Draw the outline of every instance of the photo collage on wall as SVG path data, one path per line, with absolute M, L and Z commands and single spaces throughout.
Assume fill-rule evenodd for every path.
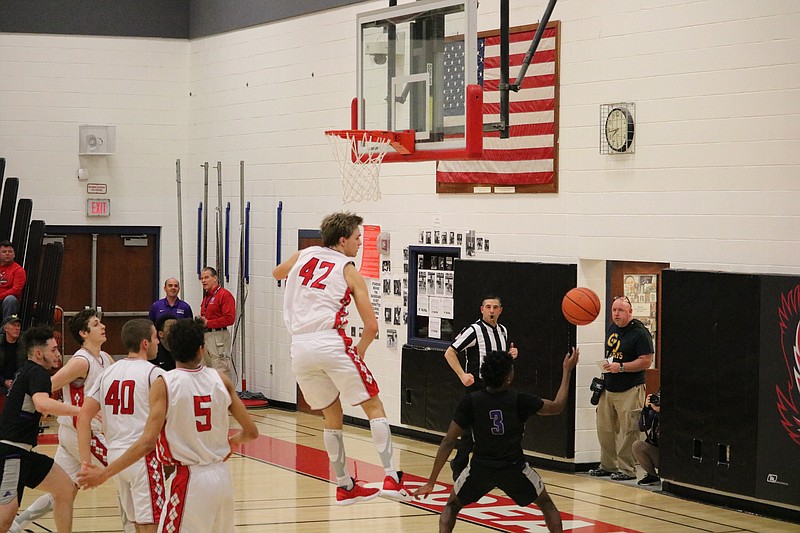
M 372 276 L 365 276 L 372 306 L 380 326 L 377 339 L 385 338 L 386 348 L 397 349 L 399 340 L 399 328 L 408 324 L 409 310 L 409 250 L 407 246 L 402 249 L 402 268 L 394 261 L 388 239 L 384 240 L 381 236 L 390 237 L 375 225 L 373 238 L 365 240 L 363 253 L 368 246 L 371 251 Z M 427 257 L 415 256 L 415 260 L 424 261 L 423 265 L 417 265 L 417 302 L 411 302 L 412 310 L 418 318 L 417 329 L 422 328 L 422 337 L 440 340 L 449 340 L 453 339 L 452 328 L 454 272 L 454 260 L 459 253 L 445 254 Z M 461 231 L 430 228 L 419 230 L 419 244 L 460 249 L 461 257 L 471 257 L 490 251 L 490 240 L 482 235 L 477 235 L 475 230 Z M 358 338 L 363 334 L 363 327 L 351 325 L 349 332 L 351 337 Z M 372 249 L 373 240 L 377 241 Z
M 654 339 L 656 338 L 657 318 L 657 274 L 623 274 L 624 288 L 624 295 L 630 300 L 633 310 L 633 318 L 640 320 L 647 327 Z
M 419 231 L 418 244 L 436 246 L 456 246 L 462 248 L 464 257 L 474 257 L 479 253 L 490 252 L 490 241 L 488 237 L 481 235 L 476 235 L 476 230 L 461 231 L 432 229 L 423 229 Z
M 387 327 L 386 332 L 386 347 L 390 349 L 396 349 L 398 342 L 398 327 L 407 324 L 408 316 L 408 282 L 407 278 L 408 266 L 408 247 L 403 249 L 403 266 L 401 270 L 394 265 L 389 254 L 382 255 L 380 273 L 381 279 L 376 281 L 379 287 L 378 294 L 379 307 L 378 320 Z

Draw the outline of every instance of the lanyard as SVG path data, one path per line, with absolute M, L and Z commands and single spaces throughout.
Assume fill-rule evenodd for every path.
M 201 316 L 206 316 L 206 312 L 210 301 L 222 287 L 218 284 L 214 292 L 206 296 L 203 300 L 201 304 Z

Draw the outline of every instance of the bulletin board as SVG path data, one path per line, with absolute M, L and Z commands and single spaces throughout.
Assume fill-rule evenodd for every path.
M 409 246 L 409 284 L 408 319 L 408 343 L 412 345 L 433 347 L 445 349 L 453 340 L 455 333 L 453 324 L 454 310 L 454 290 L 455 262 L 461 255 L 461 247 Z

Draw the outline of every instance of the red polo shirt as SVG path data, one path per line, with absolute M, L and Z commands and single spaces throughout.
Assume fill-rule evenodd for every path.
M 232 294 L 226 289 L 219 285 L 217 285 L 208 291 L 202 301 L 201 306 L 201 316 L 206 319 L 206 328 L 211 329 L 224 328 L 233 325 L 235 320 L 235 300 Z

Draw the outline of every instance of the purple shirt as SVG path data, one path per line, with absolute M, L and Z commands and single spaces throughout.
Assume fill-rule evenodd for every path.
M 166 297 L 153 303 L 149 312 L 148 318 L 155 324 L 159 318 L 165 314 L 167 314 L 177 319 L 193 318 L 192 310 L 189 304 L 183 300 L 177 299 L 174 306 L 170 306 L 166 298 Z

